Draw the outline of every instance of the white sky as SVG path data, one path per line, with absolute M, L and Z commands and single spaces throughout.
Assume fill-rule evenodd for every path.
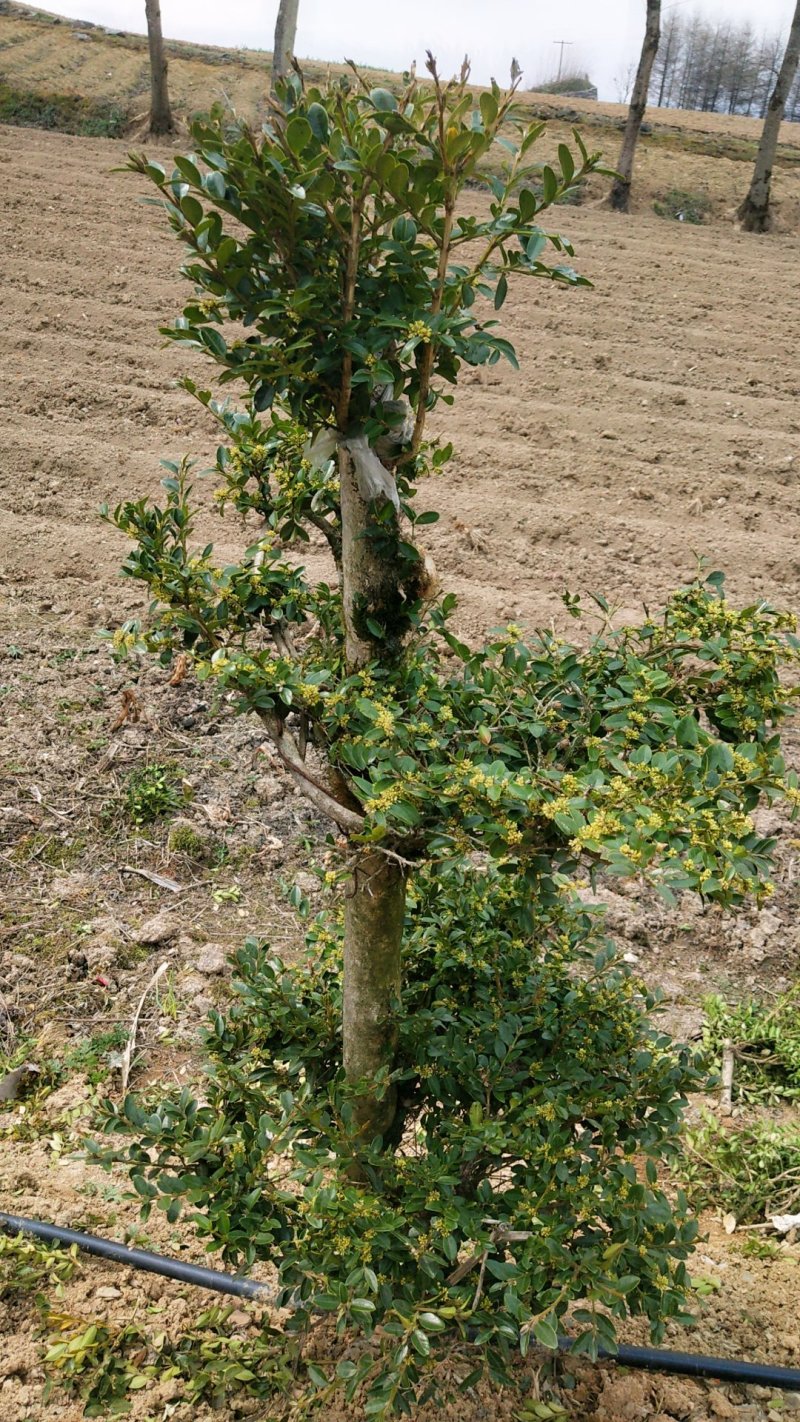
M 304 57 L 336 61 L 349 58 L 402 71 L 415 57 L 421 70 L 426 49 L 431 48 L 447 74 L 458 67 L 465 51 L 472 60 L 474 81 L 486 82 L 493 73 L 501 83 L 506 79 L 514 55 L 524 69 L 524 86 L 555 75 L 559 51 L 553 42 L 562 39 L 574 42 L 565 55 L 587 69 L 604 99 L 617 99 L 616 80 L 637 56 L 644 27 L 645 0 L 562 0 L 561 5 L 534 0 L 300 0 L 297 53 Z M 270 49 L 278 0 L 160 0 L 165 37 L 234 46 Z M 793 0 L 666 0 L 663 13 L 675 8 L 733 20 L 749 20 L 757 31 L 788 30 Z M 124 30 L 145 32 L 144 0 L 62 0 L 59 13 Z

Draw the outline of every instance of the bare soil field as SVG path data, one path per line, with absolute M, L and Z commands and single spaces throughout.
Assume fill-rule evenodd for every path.
M 216 443 L 212 424 L 176 384 L 193 358 L 161 344 L 157 326 L 180 309 L 179 250 L 131 176 L 111 172 L 124 158 L 125 144 L 0 127 L 3 276 L 0 498 L 0 1049 L 49 1065 L 31 1100 L 0 1105 L 0 1197 L 2 1208 L 202 1257 L 187 1231 L 154 1220 L 143 1229 L 118 1177 L 105 1177 L 75 1152 L 94 1095 L 119 1086 L 108 1060 L 158 963 L 168 964 L 162 991 L 143 1012 L 134 1082 L 191 1078 L 201 1018 L 226 991 L 225 953 L 251 931 L 286 950 L 299 938 L 282 889 L 295 882 L 314 896 L 326 827 L 292 790 L 252 725 L 207 702 L 204 690 L 151 667 L 134 687 L 96 635 L 143 608 L 140 595 L 118 575 L 126 543 L 98 517 L 97 506 L 157 490 L 160 458 L 192 453 L 204 468 Z M 443 583 L 458 593 L 462 633 L 475 635 L 502 620 L 571 627 L 560 598 L 564 589 L 602 591 L 624 616 L 634 617 L 692 574 L 699 556 L 725 571 L 734 598 L 800 604 L 796 487 L 800 448 L 800 294 L 796 235 L 744 236 L 722 222 L 700 227 L 661 220 L 646 208 L 626 220 L 590 202 L 558 214 L 595 289 L 572 291 L 536 284 L 511 295 L 503 314 L 523 369 L 497 368 L 465 385 L 457 409 L 438 421 L 458 452 L 429 497 L 443 513 L 429 540 Z M 800 972 L 796 832 L 770 812 L 762 823 L 779 834 L 777 892 L 768 909 L 727 916 L 688 900 L 671 914 L 639 889 L 603 893 L 610 929 L 665 995 L 665 1020 L 681 1036 L 699 1032 L 704 994 L 784 989 Z M 800 1366 L 800 1249 L 788 1242 L 771 1259 L 753 1258 L 708 1215 L 695 1271 L 719 1285 L 699 1301 L 696 1330 L 669 1329 L 669 1346 Z M 788 1415 L 793 1402 L 765 1392 L 582 1368 L 563 1400 L 574 1418 L 601 1421 L 731 1418 L 751 1422 Z M 64 1311 L 85 1319 L 189 1320 L 202 1304 L 185 1289 L 87 1262 L 65 1292 Z M 36 1315 L 13 1299 L 0 1307 L 7 1345 L 0 1363 L 1 1422 L 76 1422 L 82 1407 L 57 1393 L 45 1404 Z M 177 819 L 203 840 L 202 854 L 184 852 L 172 818 L 139 824 L 129 814 L 136 773 L 149 764 L 165 766 L 182 799 Z M 422 1414 L 467 1422 L 511 1417 L 519 1404 L 484 1391 L 450 1409 Z M 642 164 L 672 165 L 686 187 L 685 163 L 698 161 L 711 188 L 728 162 L 653 149 Z M 174 1397 L 147 1389 L 136 1400 L 134 1418 L 167 1417 Z M 200 539 L 217 530 L 207 489 Z M 785 169 L 784 214 L 798 171 Z M 135 693 L 135 713 L 121 720 L 125 691 Z M 147 875 L 168 876 L 180 891 L 154 883 Z M 239 1309 L 230 1328 L 251 1326 Z
M 17 105 L 24 123 L 25 98 L 32 95 L 46 112 L 48 99 L 69 96 L 101 106 L 117 127 L 88 130 L 101 133 L 140 132 L 149 107 L 149 70 L 146 38 L 11 3 L 0 17 L 0 100 L 4 83 L 10 87 L 9 118 Z M 698 195 L 708 203 L 709 218 L 728 218 L 745 193 L 762 123 L 758 118 L 667 109 L 649 109 L 639 147 L 634 200 L 636 210 L 648 211 L 673 188 Z M 247 120 L 260 122 L 265 115 L 271 57 L 270 52 L 225 48 L 167 40 L 170 97 L 177 120 L 184 129 L 193 115 L 218 102 L 230 104 Z M 590 146 L 601 148 L 611 162 L 616 156 L 627 111 L 623 105 L 540 94 L 522 89 L 519 99 L 527 113 L 547 119 L 551 127 L 539 151 L 546 161 L 554 156 L 558 143 L 570 140 L 572 124 L 579 123 Z M 800 124 L 783 123 L 776 160 L 774 188 L 777 229 L 796 232 L 800 219 Z M 316 82 L 344 72 L 344 65 L 308 58 L 301 61 L 305 75 Z M 374 83 L 400 84 L 400 75 L 370 67 L 364 71 Z M 53 114 L 44 114 L 45 126 L 60 127 Z M 409 65 L 415 57 L 421 73 L 424 55 L 409 55 Z M 595 196 L 602 192 L 602 183 L 591 189 Z

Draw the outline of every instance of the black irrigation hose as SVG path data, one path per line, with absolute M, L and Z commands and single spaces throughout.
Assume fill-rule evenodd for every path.
M 0 1228 L 6 1232 L 31 1234 L 48 1242 L 76 1246 L 85 1252 L 142 1270 L 222 1293 L 249 1299 L 262 1299 L 273 1296 L 273 1291 L 267 1286 L 251 1279 L 238 1277 L 224 1272 L 196 1265 L 78 1231 L 0 1212 Z
M 800 1369 L 783 1368 L 770 1365 L 642 1347 L 627 1346 L 620 1344 L 616 1353 L 600 1350 L 600 1358 L 614 1360 L 627 1367 L 651 1370 L 687 1376 L 712 1378 L 732 1383 L 756 1384 L 787 1391 L 800 1391 Z M 570 1340 L 562 1340 L 568 1346 Z
M 192 1264 L 81 1232 L 0 1212 L 0 1228 L 9 1233 L 26 1233 L 52 1243 L 76 1245 L 83 1251 L 146 1271 L 225 1294 L 251 1299 L 274 1298 L 274 1290 L 253 1280 Z M 620 1345 L 616 1353 L 600 1350 L 600 1357 L 629 1367 L 694 1377 L 705 1377 L 735 1383 L 757 1384 L 788 1391 L 800 1391 L 800 1370 L 651 1348 Z M 569 1349 L 571 1340 L 562 1337 L 558 1342 L 562 1349 Z

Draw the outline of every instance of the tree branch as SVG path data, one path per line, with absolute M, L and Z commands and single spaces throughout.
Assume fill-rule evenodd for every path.
M 342 830 L 352 833 L 361 833 L 366 825 L 365 817 L 338 801 L 326 786 L 314 777 L 305 765 L 295 740 L 286 730 L 284 725 L 274 713 L 259 710 L 258 714 L 288 771 L 310 801 L 323 815 L 334 820 Z

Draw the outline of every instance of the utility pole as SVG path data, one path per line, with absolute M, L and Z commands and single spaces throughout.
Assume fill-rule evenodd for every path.
M 560 46 L 559 62 L 556 82 L 559 82 L 562 76 L 564 49 L 574 42 L 563 40 L 554 41 L 554 43 Z

